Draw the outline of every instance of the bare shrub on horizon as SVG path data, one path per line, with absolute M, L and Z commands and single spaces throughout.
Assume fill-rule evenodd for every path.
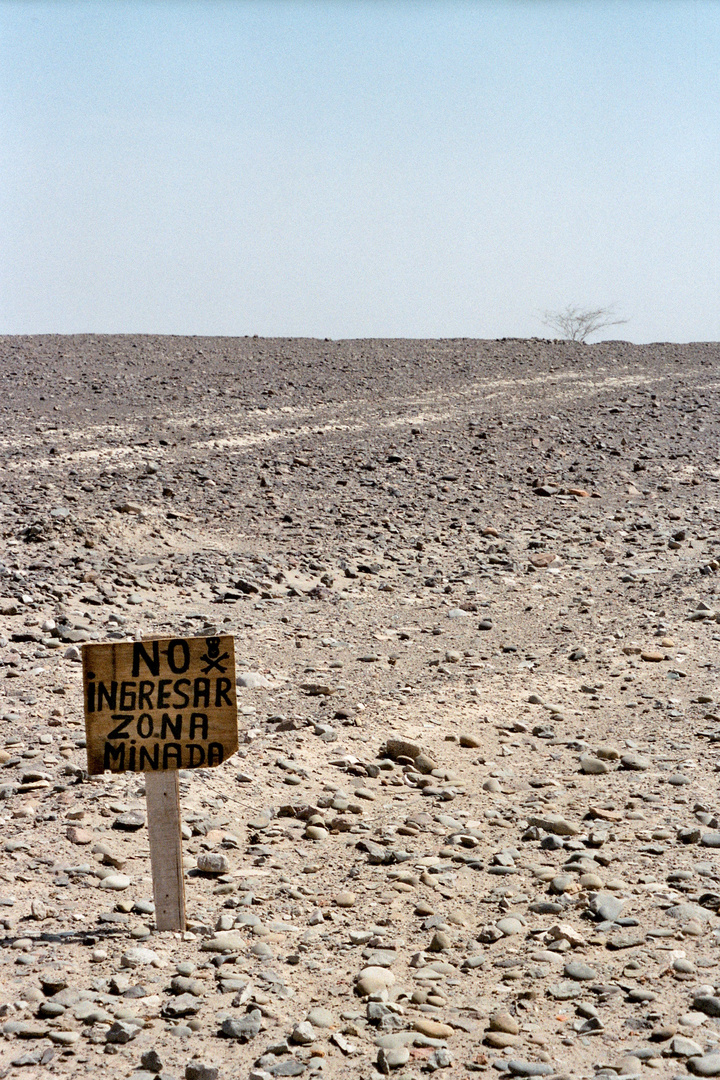
M 588 337 L 607 327 L 625 324 L 630 320 L 623 318 L 616 318 L 612 307 L 605 307 L 594 309 L 585 309 L 569 304 L 566 309 L 559 312 L 543 311 L 543 324 L 559 332 L 563 339 L 582 343 L 586 343 Z

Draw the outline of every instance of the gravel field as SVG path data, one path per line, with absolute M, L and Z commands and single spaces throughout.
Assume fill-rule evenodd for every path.
M 256 1080 L 292 1076 L 353 1080 L 541 1076 L 560 1078 L 720 1076 L 720 652 L 720 344 L 578 344 L 540 340 L 329 340 L 76 335 L 0 338 L 0 826 L 0 1078 L 107 1076 L 109 1080 Z M 87 777 L 80 655 L 82 642 L 222 634 L 236 637 L 240 751 L 217 768 L 180 772 L 188 932 L 155 931 L 142 773 Z

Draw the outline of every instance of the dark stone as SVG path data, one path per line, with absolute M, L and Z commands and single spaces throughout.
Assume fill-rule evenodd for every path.
M 219 1076 L 219 1068 L 206 1065 L 200 1062 L 193 1061 L 187 1064 L 185 1070 L 185 1080 L 218 1080 Z
M 262 1013 L 256 1009 L 242 1017 L 236 1018 L 226 1018 L 221 1025 L 220 1034 L 226 1037 L 236 1039 L 241 1042 L 248 1042 L 259 1034 L 262 1026 Z
M 295 1058 L 292 1058 L 271 1066 L 267 1070 L 273 1077 L 290 1077 L 302 1075 L 305 1071 L 306 1067 L 304 1063 Z
M 200 1010 L 202 1003 L 197 997 L 190 993 L 183 993 L 166 1002 L 162 1010 L 164 1016 L 175 1019 L 196 1014 Z
M 132 810 L 118 816 L 113 823 L 113 829 L 124 831 L 133 832 L 142 828 L 145 824 L 145 815 L 142 811 L 136 810 Z
M 155 1049 L 150 1049 L 142 1054 L 141 1059 L 141 1064 L 144 1068 L 153 1073 L 158 1073 L 162 1071 L 163 1066 L 161 1058 Z

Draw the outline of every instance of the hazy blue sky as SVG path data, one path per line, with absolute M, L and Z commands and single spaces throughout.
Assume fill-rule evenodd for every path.
M 236 2 L 105 0 L 95 2 L 0 0 L 0 333 L 131 332 L 329 336 L 545 336 L 537 312 L 569 304 L 614 305 L 632 321 L 606 334 L 638 341 L 720 339 L 720 3 L 703 0 L 475 2 L 240 0 Z

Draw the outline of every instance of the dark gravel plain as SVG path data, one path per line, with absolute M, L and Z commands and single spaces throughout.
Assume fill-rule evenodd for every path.
M 537 339 L 410 341 L 47 335 L 0 338 L 0 825 L 0 1076 L 91 1075 L 257 1080 L 293 1075 L 336 1077 L 511 1076 L 599 1077 L 720 1075 L 720 833 L 718 795 L 720 597 L 720 344 L 559 343 Z M 86 777 L 79 654 L 83 641 L 233 632 L 240 684 L 240 752 L 219 768 L 181 772 L 189 934 L 154 930 L 142 774 Z

